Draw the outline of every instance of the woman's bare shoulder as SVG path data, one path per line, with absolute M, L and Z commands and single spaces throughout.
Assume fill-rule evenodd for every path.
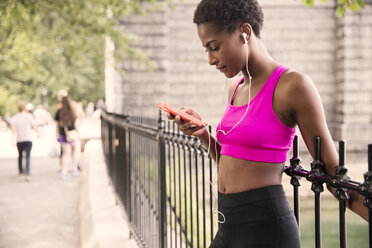
M 305 96 L 314 96 L 318 94 L 316 87 L 312 79 L 306 74 L 290 69 L 284 72 L 279 81 L 277 87 L 280 96 L 279 97 L 285 99 L 291 100 L 301 98 Z
M 278 104 L 285 112 L 289 113 L 293 120 L 297 116 L 298 112 L 308 108 L 310 104 L 311 105 L 317 102 L 321 102 L 319 94 L 312 79 L 307 75 L 303 73 L 290 69 L 285 72 L 281 76 L 276 87 L 275 94 L 275 98 Z M 317 106 L 321 105 L 315 104 Z
M 314 84 L 311 78 L 306 74 L 295 70 L 289 69 L 288 70 L 284 72 L 281 78 L 285 83 L 283 84 L 287 87 L 288 87 L 293 90 L 298 89 L 307 85 L 312 85 Z

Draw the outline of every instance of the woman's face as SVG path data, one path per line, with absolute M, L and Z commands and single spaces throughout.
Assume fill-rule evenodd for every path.
M 230 34 L 226 32 L 220 32 L 216 33 L 212 28 L 211 24 L 198 24 L 197 27 L 198 34 L 203 46 L 208 54 L 208 61 L 210 65 L 214 66 L 223 73 L 224 73 L 227 78 L 231 78 L 235 76 L 245 67 L 246 59 L 246 46 L 242 37 L 241 33 L 238 28 L 234 33 Z

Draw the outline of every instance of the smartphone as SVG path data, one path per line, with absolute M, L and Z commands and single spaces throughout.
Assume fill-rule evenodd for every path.
M 200 120 L 195 117 L 188 114 L 170 105 L 163 102 L 162 102 L 158 104 L 158 107 L 162 110 L 172 114 L 173 116 L 179 115 L 181 119 L 188 122 L 192 122 L 194 125 L 199 126 L 204 126 L 205 124 Z

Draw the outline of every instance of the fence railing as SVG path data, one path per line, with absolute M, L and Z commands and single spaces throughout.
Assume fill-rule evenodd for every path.
M 215 187 L 216 183 L 216 169 L 212 163 L 212 159 L 198 139 L 182 134 L 176 127 L 173 122 L 163 120 L 160 112 L 158 119 L 116 115 L 102 112 L 101 119 L 102 142 L 108 171 L 113 186 L 117 195 L 118 202 L 123 208 L 131 229 L 131 233 L 141 247 L 162 248 L 174 247 L 207 248 L 211 241 L 218 227 L 215 202 L 217 196 Z M 371 223 L 372 215 L 372 145 L 368 145 L 368 171 L 364 175 L 364 182 L 360 183 L 349 179 L 346 174 L 344 142 L 340 142 L 340 158 L 339 165 L 336 169 L 336 176 L 332 177 L 325 173 L 320 158 L 320 138 L 314 138 L 315 156 L 310 171 L 304 169 L 298 156 L 298 144 L 296 136 L 293 147 L 293 155 L 289 166 L 285 167 L 286 174 L 290 176 L 293 187 L 294 211 L 296 218 L 299 224 L 299 190 L 301 178 L 305 178 L 312 183 L 311 188 L 315 195 L 315 248 L 322 248 L 321 233 L 321 194 L 324 184 L 330 185 L 336 189 L 336 196 L 339 201 L 340 235 L 340 247 L 346 247 L 345 201 L 348 197 L 348 191 L 353 190 L 366 197 L 365 204 L 369 209 L 369 223 Z M 369 224 L 369 247 L 372 247 L 372 228 Z
M 339 141 L 339 165 L 336 167 L 335 176 L 327 175 L 324 171 L 323 164 L 320 159 L 320 137 L 314 137 L 314 148 L 315 152 L 314 156 L 314 160 L 311 164 L 311 170 L 309 171 L 304 169 L 301 165 L 301 161 L 298 156 L 298 140 L 296 135 L 293 144 L 293 156 L 290 160 L 290 166 L 285 167 L 285 173 L 291 177 L 291 184 L 293 185 L 294 211 L 298 224 L 299 224 L 299 204 L 298 189 L 300 185 L 300 179 L 305 177 L 308 181 L 312 182 L 311 189 L 314 193 L 315 227 L 315 247 L 318 248 L 322 247 L 321 234 L 321 210 L 320 212 L 321 200 L 320 195 L 324 190 L 323 183 L 329 185 L 336 189 L 336 197 L 339 201 L 339 219 L 340 247 L 344 248 L 347 244 L 346 239 L 346 220 L 345 216 L 346 204 L 346 200 L 349 198 L 348 191 L 353 190 L 357 192 L 361 195 L 365 196 L 365 204 L 369 210 L 369 247 L 372 247 L 372 191 L 372 144 L 368 145 L 368 170 L 364 175 L 365 183 L 361 183 L 351 180 L 347 175 L 347 169 L 345 166 L 345 141 Z

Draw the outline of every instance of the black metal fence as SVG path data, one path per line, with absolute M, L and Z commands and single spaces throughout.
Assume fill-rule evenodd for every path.
M 372 144 L 368 145 L 368 170 L 364 175 L 365 182 L 361 183 L 351 180 L 347 175 L 347 169 L 345 166 L 345 141 L 339 141 L 339 165 L 336 167 L 335 176 L 327 175 L 324 171 L 322 162 L 320 159 L 320 137 L 314 137 L 314 148 L 315 152 L 314 156 L 314 160 L 311 164 L 311 170 L 309 171 L 302 168 L 301 161 L 298 156 L 298 141 L 296 136 L 293 143 L 293 156 L 290 161 L 290 166 L 286 167 L 285 171 L 287 175 L 291 176 L 291 184 L 293 185 L 294 207 L 294 213 L 299 225 L 299 204 L 298 189 L 300 185 L 300 179 L 305 177 L 308 181 L 312 182 L 311 189 L 314 193 L 315 227 L 315 248 L 322 248 L 321 231 L 321 209 L 320 211 L 321 202 L 320 194 L 324 191 L 323 183 L 336 188 L 336 196 L 339 201 L 339 217 L 340 247 L 344 248 L 347 246 L 346 237 L 346 220 L 345 215 L 346 205 L 346 201 L 349 197 L 348 191 L 353 190 L 357 192 L 361 195 L 365 196 L 365 204 L 369 210 L 369 247 L 372 247 L 372 170 Z
M 212 164 L 212 160 L 203 146 L 198 139 L 181 134 L 172 122 L 162 120 L 161 112 L 158 119 L 116 115 L 102 112 L 101 118 L 103 147 L 108 171 L 113 186 L 117 195 L 118 202 L 123 208 L 126 216 L 130 224 L 131 232 L 141 247 L 162 248 L 189 248 L 206 248 L 210 243 L 218 227 L 215 202 L 217 197 L 216 182 L 216 168 Z M 310 172 L 304 169 L 298 156 L 297 136 L 294 141 L 293 154 L 290 165 L 285 168 L 285 172 L 290 176 L 294 191 L 294 212 L 299 223 L 299 198 L 298 194 L 301 178 L 305 178 L 313 184 L 311 188 L 315 195 L 315 247 L 320 248 L 322 244 L 321 239 L 321 200 L 320 196 L 324 183 L 337 189 L 337 196 L 340 206 L 340 247 L 346 247 L 345 208 L 345 202 L 348 197 L 348 190 L 353 190 L 366 197 L 365 203 L 369 210 L 369 223 L 371 223 L 372 195 L 372 145 L 368 145 L 368 157 L 369 171 L 364 174 L 365 181 L 361 183 L 349 179 L 346 174 L 344 142 L 340 142 L 340 158 L 339 165 L 336 169 L 336 176 L 332 177 L 324 173 L 322 163 L 320 159 L 320 138 L 314 138 L 315 158 L 311 165 Z M 370 247 L 372 247 L 372 229 L 370 224 L 369 229 Z

